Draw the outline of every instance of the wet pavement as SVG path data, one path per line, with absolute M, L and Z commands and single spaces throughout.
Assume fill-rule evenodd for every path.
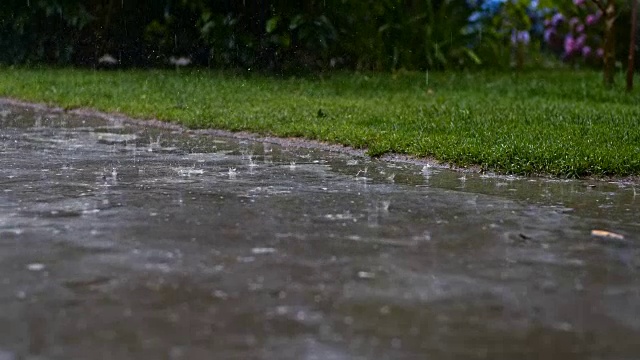
M 640 358 L 640 195 L 639 184 L 577 181 L 466 174 L 406 163 L 383 162 L 341 154 L 145 127 L 74 114 L 0 104 L 0 360 L 31 359 L 630 359 Z M 591 237 L 593 228 L 624 234 L 624 240 Z

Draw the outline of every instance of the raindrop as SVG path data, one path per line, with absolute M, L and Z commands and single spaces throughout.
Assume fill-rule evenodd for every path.
M 236 260 L 237 262 L 242 263 L 250 263 L 254 261 L 255 261 L 255 257 L 251 256 L 248 256 L 244 257 L 237 257 Z
M 252 155 L 249 155 L 249 165 L 251 168 L 259 166 L 254 162 Z
M 363 271 L 359 271 L 357 274 L 359 278 L 364 279 L 373 279 L 375 278 L 375 274 L 372 272 Z
M 114 66 L 118 64 L 118 60 L 116 59 L 111 55 L 107 53 L 107 54 L 102 55 L 98 60 L 98 63 L 102 65 L 103 66 Z
M 158 148 L 161 147 L 160 143 L 162 135 L 158 135 L 155 141 L 154 142 L 152 137 L 149 137 L 149 145 L 148 152 L 153 152 L 154 148 Z
M 195 169 L 195 163 L 192 167 L 188 168 L 174 168 L 175 171 L 181 176 L 185 176 L 189 177 L 192 175 L 201 175 L 205 172 L 204 171 L 203 169 Z
M 41 263 L 32 263 L 27 265 L 27 270 L 36 272 L 41 271 L 45 269 L 45 265 Z
M 216 290 L 213 292 L 213 296 L 220 299 L 225 300 L 228 298 L 228 294 L 221 290 Z
M 258 255 L 261 254 L 268 254 L 275 253 L 277 250 L 275 248 L 267 247 L 255 247 L 257 248 L 252 248 L 251 252 L 254 254 Z
M 186 57 L 177 57 L 171 56 L 169 59 L 169 63 L 173 65 L 177 68 L 182 67 L 190 65 L 192 61 L 190 58 Z
M 366 166 L 363 170 L 359 170 L 356 174 L 356 178 L 359 178 L 362 173 L 362 178 L 366 179 L 367 171 L 368 173 L 368 169 Z

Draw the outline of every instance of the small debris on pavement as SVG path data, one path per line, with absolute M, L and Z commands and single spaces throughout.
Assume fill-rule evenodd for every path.
M 624 240 L 624 236 L 620 234 L 615 233 L 603 230 L 592 230 L 591 232 L 591 236 L 608 239 L 620 240 Z

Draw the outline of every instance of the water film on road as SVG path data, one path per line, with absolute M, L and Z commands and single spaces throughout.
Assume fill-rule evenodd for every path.
M 379 161 L 338 153 L 142 126 L 102 118 L 0 103 L 0 359 L 591 359 L 630 359 L 640 357 L 640 200 L 638 183 L 524 178 L 455 172 L 409 163 Z M 617 232 L 624 238 L 591 237 L 593 229 Z

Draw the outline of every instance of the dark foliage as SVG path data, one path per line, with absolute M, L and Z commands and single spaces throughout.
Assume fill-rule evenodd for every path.
M 117 66 L 168 66 L 170 57 L 187 56 L 194 64 L 219 68 L 258 69 L 276 72 L 315 71 L 337 68 L 349 68 L 379 70 L 442 68 L 468 66 L 477 61 L 462 30 L 466 23 L 469 11 L 464 0 L 312 0 L 301 2 L 277 0 L 255 0 L 251 1 L 213 0 L 4 0 L 0 10 L 0 62 L 7 64 L 30 64 L 37 63 L 97 66 L 101 57 L 108 53 L 118 62 Z

